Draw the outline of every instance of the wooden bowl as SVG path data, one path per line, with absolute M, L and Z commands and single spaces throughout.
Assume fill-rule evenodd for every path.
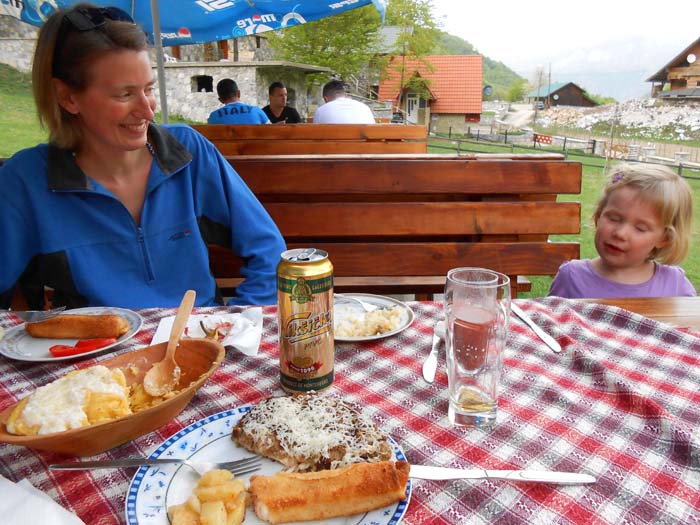
M 0 442 L 79 456 L 88 456 L 103 452 L 155 430 L 169 422 L 181 412 L 204 382 L 215 372 L 224 358 L 225 350 L 220 343 L 206 339 L 182 339 L 175 353 L 175 359 L 181 369 L 181 379 L 175 390 L 183 389 L 175 396 L 154 406 L 128 416 L 93 425 L 66 431 L 34 436 L 20 436 L 8 433 L 5 427 L 5 422 L 16 404 L 9 407 L 0 413 Z M 97 363 L 112 369 L 121 368 L 124 373 L 128 385 L 143 381 L 143 377 L 153 364 L 163 359 L 167 343 L 162 343 L 146 347 Z

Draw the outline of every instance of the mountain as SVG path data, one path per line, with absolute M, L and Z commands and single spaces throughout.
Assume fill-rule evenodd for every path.
M 591 94 L 614 97 L 617 101 L 624 101 L 632 99 L 651 97 L 651 83 L 645 81 L 651 74 L 647 71 L 620 71 L 618 72 L 604 72 L 562 73 L 557 75 L 558 81 L 573 82 Z
M 494 89 L 492 98 L 505 99 L 509 88 L 516 82 L 524 82 L 525 80 L 503 63 L 482 55 L 483 57 L 483 81 L 484 85 L 491 85 Z M 441 31 L 431 54 L 440 55 L 468 55 L 481 54 L 473 45 L 461 38 Z

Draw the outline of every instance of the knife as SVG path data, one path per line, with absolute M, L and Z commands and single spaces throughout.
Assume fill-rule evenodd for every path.
M 155 459 L 147 458 L 124 458 L 126 459 L 108 460 L 84 461 L 49 464 L 48 466 L 49 470 L 83 470 L 107 468 L 125 468 L 149 465 L 176 464 L 182 464 L 184 459 L 170 458 L 159 458 Z
M 511 302 L 511 309 L 516 315 L 518 317 L 529 326 L 540 339 L 551 349 L 558 354 L 562 350 L 560 344 L 555 339 L 545 332 L 518 306 L 515 303 Z
M 433 383 L 436 373 L 438 358 L 438 350 L 439 344 L 444 335 L 445 330 L 444 327 L 444 322 L 440 321 L 435 326 L 432 341 L 432 347 L 429 355 L 423 365 L 422 372 L 424 380 L 428 383 Z
M 451 468 L 419 465 L 410 464 L 409 477 L 414 478 L 433 480 L 478 479 L 493 479 L 532 483 L 567 484 L 590 484 L 596 482 L 596 478 L 590 475 L 570 472 L 542 471 L 532 470 L 502 470 L 468 469 Z

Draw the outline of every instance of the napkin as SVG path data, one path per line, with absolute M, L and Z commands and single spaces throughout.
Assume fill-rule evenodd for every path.
M 46 494 L 35 488 L 25 479 L 16 484 L 0 475 L 0 517 L 1 522 L 5 525 L 86 525 L 83 521 L 75 515 L 62 507 L 54 501 Z
M 201 315 L 190 315 L 184 333 L 185 337 L 201 338 L 206 336 L 200 322 L 208 329 L 214 329 L 218 327 L 220 332 L 225 334 L 220 341 L 226 348 L 233 348 L 248 356 L 254 356 L 258 353 L 262 332 L 262 308 L 256 307 L 246 309 L 240 313 Z M 162 318 L 151 342 L 151 345 L 168 341 L 175 316 L 171 316 Z

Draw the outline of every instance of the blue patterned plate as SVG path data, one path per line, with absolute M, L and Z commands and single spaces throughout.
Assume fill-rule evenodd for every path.
M 168 525 L 167 507 L 184 502 L 190 496 L 199 476 L 189 468 L 181 465 L 141 466 L 130 483 L 125 506 L 126 521 L 128 525 Z M 249 452 L 238 447 L 231 439 L 232 429 L 238 421 L 252 406 L 248 405 L 214 414 L 194 423 L 167 439 L 150 457 L 154 458 L 165 457 L 182 458 L 203 461 L 229 461 L 248 456 Z M 406 499 L 385 508 L 359 515 L 323 520 L 324 525 L 395 525 L 401 520 L 408 506 L 411 493 L 411 481 L 408 480 Z M 272 475 L 282 469 L 282 464 L 263 458 L 263 467 L 253 474 Z M 246 525 L 265 525 L 249 507 L 244 521 Z M 397 460 L 405 460 L 405 455 L 396 442 L 389 438 Z M 248 486 L 249 474 L 241 477 Z M 308 525 L 321 522 L 303 522 Z

